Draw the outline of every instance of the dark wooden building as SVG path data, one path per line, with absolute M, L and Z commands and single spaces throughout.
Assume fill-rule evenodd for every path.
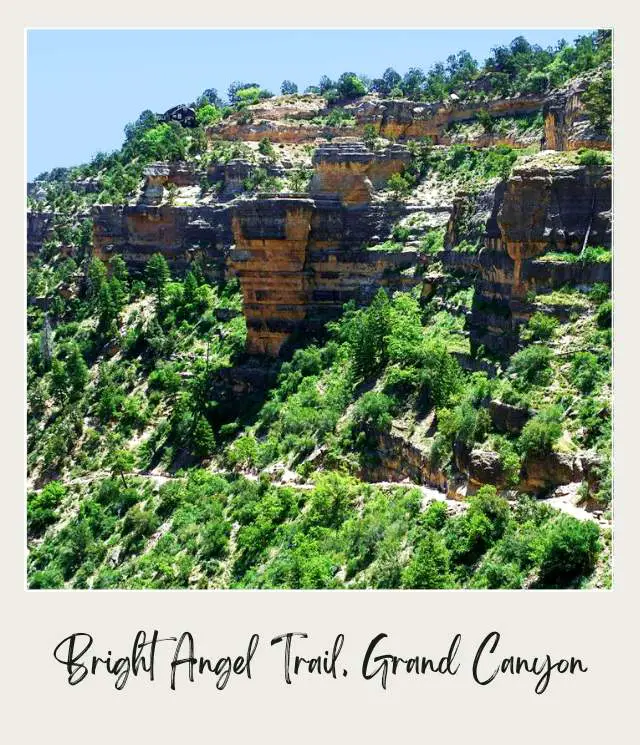
M 196 127 L 196 119 L 195 110 L 183 104 L 181 104 L 171 108 L 159 117 L 160 121 L 165 122 L 176 121 L 185 127 Z

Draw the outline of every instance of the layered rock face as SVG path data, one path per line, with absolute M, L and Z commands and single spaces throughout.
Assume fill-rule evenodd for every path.
M 54 213 L 50 212 L 37 212 L 27 211 L 27 260 L 30 261 L 39 254 L 43 244 L 51 235 L 54 219 Z
M 203 259 L 205 271 L 211 280 L 223 279 L 226 251 L 232 242 L 231 213 L 227 206 L 207 207 L 176 207 L 168 205 L 153 206 L 140 204 L 134 206 L 118 207 L 110 205 L 99 205 L 93 208 L 94 238 L 93 254 L 106 262 L 116 253 L 122 256 L 134 273 L 143 271 L 147 261 L 156 252 L 162 253 L 174 271 L 183 272 L 195 258 Z
M 324 194 L 338 197 L 346 205 L 366 204 L 370 201 L 375 189 L 383 186 L 392 174 L 401 172 L 410 161 L 410 155 L 406 148 L 396 145 L 390 147 L 379 153 L 372 152 L 362 142 L 325 145 L 317 148 L 313 156 L 314 175 L 309 188 L 312 194 Z
M 487 111 L 492 117 L 519 116 L 540 112 L 547 98 L 543 95 L 536 94 L 477 102 L 460 102 L 451 100 L 444 102 L 430 103 L 410 101 L 403 99 L 380 99 L 368 96 L 356 103 L 342 107 L 355 118 L 355 124 L 345 127 L 315 124 L 307 120 L 329 113 L 323 98 L 319 98 L 316 107 L 289 105 L 279 106 L 260 104 L 247 108 L 242 115 L 236 115 L 209 128 L 209 136 L 214 139 L 258 141 L 265 137 L 276 143 L 311 143 L 321 138 L 333 139 L 345 134 L 361 137 L 365 126 L 373 124 L 382 137 L 403 140 L 431 137 L 436 145 L 448 140 L 447 129 L 452 123 L 474 120 L 480 111 Z M 248 114 L 250 121 L 244 122 Z
M 527 321 L 532 311 L 526 295 L 556 289 L 565 284 L 592 284 L 596 282 L 611 283 L 611 266 L 607 263 L 589 265 L 536 259 L 549 250 L 579 252 L 588 231 L 588 244 L 610 247 L 611 243 L 611 170 L 609 166 L 584 166 L 560 164 L 539 159 L 515 169 L 506 184 L 497 184 L 492 195 L 482 194 L 467 201 L 461 196 L 456 202 L 447 232 L 447 246 L 450 250 L 463 239 L 477 239 L 479 226 L 484 222 L 484 247 L 478 254 L 460 254 L 453 250 L 444 251 L 443 262 L 447 267 L 476 275 L 474 300 L 469 325 L 472 347 L 482 346 L 501 354 L 511 354 L 517 347 L 519 325 Z
M 364 101 L 355 112 L 356 120 L 360 125 L 373 124 L 377 126 L 382 136 L 401 140 L 431 137 L 435 144 L 440 144 L 441 140 L 447 137 L 446 130 L 451 123 L 474 120 L 481 111 L 488 112 L 492 117 L 519 116 L 535 113 L 542 109 L 545 99 L 543 95 L 528 95 L 517 97 L 476 102 L 441 102 L 433 104 L 400 100 Z
M 345 302 L 352 299 L 359 303 L 367 302 L 380 286 L 396 289 L 413 287 L 421 281 L 418 276 L 403 276 L 400 271 L 416 266 L 421 258 L 414 252 L 395 253 L 382 251 L 368 251 L 361 247 L 376 233 L 388 231 L 396 217 L 375 206 L 345 207 L 336 198 L 296 198 L 284 196 L 238 203 L 234 209 L 233 225 L 234 245 L 229 255 L 229 268 L 240 280 L 248 329 L 247 352 L 275 356 L 284 352 L 288 344 L 301 334 L 318 332 L 327 321 L 339 315 Z
M 311 200 L 296 199 L 286 200 L 277 200 L 248 202 L 238 207 L 232 220 L 235 247 L 230 254 L 230 266 L 240 279 L 244 302 L 244 309 L 248 330 L 247 351 L 252 354 L 277 355 L 284 341 L 299 328 L 306 314 L 309 298 L 309 271 L 305 269 L 313 204 Z
M 545 103 L 543 111 L 544 119 L 544 148 L 555 150 L 576 150 L 584 147 L 592 149 L 611 150 L 611 138 L 610 134 L 599 132 L 593 127 L 589 121 L 582 98 L 592 78 L 586 76 L 583 80 L 574 81 L 568 86 L 550 96 Z

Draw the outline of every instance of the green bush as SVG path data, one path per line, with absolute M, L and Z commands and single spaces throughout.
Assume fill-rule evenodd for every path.
M 521 389 L 526 389 L 533 385 L 544 385 L 548 383 L 552 376 L 551 362 L 552 356 L 552 352 L 548 347 L 541 345 L 532 345 L 518 352 L 511 357 L 509 368 L 509 372 L 515 374 L 514 385 Z
M 609 152 L 589 149 L 581 149 L 578 154 L 578 161 L 580 165 L 593 166 L 609 165 L 611 161 L 611 156 Z
M 58 481 L 51 481 L 43 487 L 40 492 L 33 492 L 29 494 L 27 501 L 27 517 L 28 529 L 30 533 L 39 534 L 47 527 L 56 521 L 57 517 L 57 509 L 60 505 L 66 494 L 66 487 Z
M 196 114 L 196 119 L 198 124 L 203 127 L 206 127 L 211 125 L 222 119 L 222 110 L 211 104 L 206 104 L 197 109 Z
M 430 254 L 438 253 L 444 249 L 445 230 L 441 228 L 442 229 L 434 229 L 429 231 L 420 244 L 420 252 Z
M 492 446 L 499 455 L 504 478 L 506 485 L 512 487 L 517 486 L 520 480 L 520 473 L 522 465 L 521 460 L 513 443 L 505 437 L 499 436 L 493 436 Z
M 308 518 L 311 524 L 337 528 L 344 522 L 357 497 L 357 486 L 354 480 L 334 472 L 319 475 L 314 489 L 310 496 Z
M 478 570 L 473 577 L 470 586 L 475 589 L 520 589 L 524 586 L 525 576 L 518 564 L 514 562 L 505 563 L 500 560 L 485 559 L 482 563 Z
M 575 352 L 571 365 L 571 380 L 581 393 L 586 394 L 592 392 L 596 384 L 602 378 L 602 370 L 597 357 L 592 352 Z
M 387 182 L 387 187 L 392 193 L 394 199 L 400 200 L 406 197 L 410 194 L 413 185 L 407 175 L 403 175 L 399 173 L 394 173 L 389 178 Z
M 526 329 L 521 333 L 521 338 L 526 341 L 547 341 L 553 337 L 559 324 L 557 320 L 553 316 L 540 312 L 536 312 L 529 320 Z
M 539 584 L 543 587 L 565 587 L 593 571 L 601 547 L 598 527 L 592 521 L 580 521 L 568 515 L 562 515 L 548 523 L 540 541 L 540 559 Z
M 523 456 L 534 455 L 541 456 L 551 452 L 556 441 L 561 437 L 563 430 L 562 424 L 563 414 L 562 409 L 557 405 L 543 409 L 526 423 L 518 440 L 518 447 Z
M 454 586 L 450 570 L 450 554 L 442 537 L 436 532 L 432 530 L 426 535 L 414 549 L 412 557 L 402 573 L 402 587 L 413 589 L 445 589 Z
M 610 329 L 612 322 L 612 316 L 613 308 L 611 300 L 607 300 L 602 303 L 599 306 L 596 313 L 596 321 L 599 327 L 603 329 Z
M 276 156 L 276 152 L 274 147 L 271 141 L 268 137 L 265 137 L 260 140 L 258 147 L 259 152 L 270 159 L 275 160 Z

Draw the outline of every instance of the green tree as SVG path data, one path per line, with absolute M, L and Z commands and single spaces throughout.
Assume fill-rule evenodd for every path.
M 191 449 L 194 455 L 199 458 L 204 458 L 209 456 L 213 453 L 215 446 L 215 437 L 211 426 L 204 416 L 199 416 L 193 429 L 191 437 Z
M 565 587 L 577 579 L 593 572 L 598 554 L 601 549 L 598 526 L 590 521 L 580 521 L 568 515 L 561 515 L 548 524 L 540 542 L 540 564 L 539 581 L 541 586 L 552 587 L 560 586 Z
M 148 261 L 145 272 L 145 276 L 147 284 L 155 293 L 158 303 L 162 304 L 164 297 L 166 285 L 170 277 L 170 271 L 166 259 L 159 253 L 155 253 Z
M 40 534 L 45 528 L 54 523 L 57 517 L 57 509 L 60 505 L 66 494 L 66 487 L 58 481 L 51 481 L 43 487 L 42 491 L 30 493 L 27 500 L 27 520 L 29 533 Z
M 88 368 L 77 344 L 73 344 L 66 362 L 66 373 L 73 397 L 77 398 L 81 396 L 87 384 L 89 377 Z
M 268 137 L 265 137 L 260 140 L 258 147 L 259 152 L 267 157 L 271 160 L 275 160 L 276 156 L 276 152 L 274 147 L 271 141 Z
M 355 73 L 349 72 L 344 72 L 337 81 L 337 89 L 340 97 L 344 99 L 351 100 L 365 95 L 367 91 L 365 85 L 359 77 Z
M 50 390 L 55 399 L 60 402 L 68 395 L 69 383 L 64 362 L 58 358 L 53 360 L 51 367 Z
M 284 80 L 281 85 L 281 95 L 290 95 L 298 93 L 298 86 L 293 82 L 289 80 Z
M 363 136 L 363 141 L 366 146 L 371 150 L 375 149 L 376 144 L 378 139 L 378 131 L 374 124 L 367 124 L 364 129 Z
M 196 110 L 196 122 L 202 127 L 207 127 L 219 121 L 222 117 L 222 113 L 220 109 L 209 103 L 207 103 Z
M 562 422 L 563 413 L 559 406 L 551 406 L 543 409 L 535 416 L 526 423 L 518 440 L 518 446 L 523 455 L 545 455 L 551 452 L 555 443 L 560 437 L 563 431 Z
M 407 197 L 411 191 L 412 185 L 407 176 L 399 173 L 393 173 L 387 181 L 387 187 L 391 190 L 394 200 L 399 201 Z
M 610 135 L 611 127 L 612 97 L 612 79 L 611 70 L 605 70 L 601 76 L 600 76 L 589 85 L 582 98 L 588 117 L 596 129 Z
M 117 449 L 110 457 L 112 474 L 119 475 L 122 481 L 124 488 L 127 489 L 128 485 L 125 477 L 125 473 L 129 473 L 133 470 L 135 463 L 135 457 L 133 452 L 125 449 Z
M 430 530 L 415 548 L 412 557 L 402 573 L 402 586 L 411 589 L 444 589 L 453 587 L 453 583 L 450 571 L 450 554 L 442 537 L 435 530 Z

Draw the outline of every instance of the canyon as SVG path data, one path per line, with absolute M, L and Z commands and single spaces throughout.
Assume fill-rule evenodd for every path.
M 586 145 L 595 150 L 610 148 L 610 142 L 585 125 L 582 82 L 548 96 L 530 95 L 471 104 L 460 102 L 430 105 L 408 101 L 366 99 L 346 107 L 355 123 L 347 127 L 328 128 L 311 122 L 326 113 L 321 97 L 301 97 L 296 103 L 271 101 L 247 108 L 253 123 L 240 123 L 238 114 L 208 129 L 210 139 L 250 143 L 267 138 L 286 149 L 280 158 L 258 160 L 239 157 L 202 167 L 196 162 L 151 163 L 135 199 L 124 205 L 95 204 L 89 212 L 93 227 L 93 256 L 106 262 L 119 255 L 134 275 L 141 275 L 152 254 L 161 253 L 174 273 L 183 274 L 196 262 L 210 282 L 239 281 L 247 330 L 246 361 L 223 373 L 216 384 L 227 398 L 253 394 L 274 378 L 271 363 L 257 364 L 252 358 L 288 358 L 303 341 L 322 337 L 326 323 L 341 316 L 346 302 L 366 306 L 381 287 L 389 293 L 417 288 L 426 302 L 451 280 L 473 289 L 473 302 L 464 317 L 470 352 L 455 352 L 464 369 L 494 372 L 496 363 L 480 359 L 482 351 L 504 360 L 520 348 L 520 331 L 538 309 L 562 317 L 568 310 L 545 303 L 545 296 L 561 287 L 612 283 L 610 262 L 571 262 L 554 256 L 565 251 L 581 254 L 587 245 L 611 248 L 611 165 L 579 163 L 573 152 Z M 449 125 L 473 120 L 482 109 L 497 118 L 544 113 L 544 128 L 537 150 L 519 159 L 507 177 L 486 179 L 479 187 L 450 194 L 433 183 L 415 199 L 396 198 L 386 189 L 390 176 L 405 173 L 415 158 L 410 141 L 429 137 L 435 149 L 450 147 Z M 410 481 L 443 490 L 454 498 L 487 483 L 505 487 L 498 454 L 485 451 L 458 452 L 455 464 L 463 482 L 432 466 L 424 444 L 395 427 L 378 441 L 379 464 L 366 475 L 371 481 Z M 580 454 L 525 461 L 520 488 L 534 493 L 581 480 L 589 470 L 589 456 Z M 305 192 L 248 191 L 247 181 L 261 166 L 270 177 L 285 178 L 295 169 L 286 147 L 315 143 L 306 163 L 313 170 Z M 493 400 L 489 410 L 498 430 L 518 434 L 532 413 Z M 28 215 L 28 259 L 36 258 L 50 230 L 52 214 L 32 211 Z M 444 248 L 428 253 L 421 248 L 420 237 L 437 229 L 444 231 Z M 420 225 L 411 241 L 393 242 L 394 229 L 403 224 Z M 474 148 L 501 145 L 500 136 L 488 134 L 469 142 Z M 372 125 L 383 140 L 375 144 L 363 142 L 364 127 Z M 215 188 L 213 196 L 198 195 L 203 179 Z

